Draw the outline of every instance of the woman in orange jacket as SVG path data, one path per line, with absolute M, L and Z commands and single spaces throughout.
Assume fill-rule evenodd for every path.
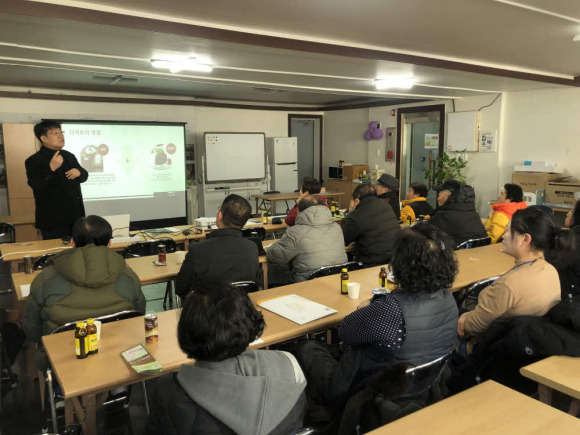
M 509 183 L 505 185 L 497 199 L 498 203 L 491 205 L 492 212 L 485 225 L 486 230 L 491 239 L 491 243 L 497 243 L 498 241 L 503 235 L 506 229 L 507 224 L 511 219 L 512 215 L 518 210 L 527 208 L 527 204 L 523 200 L 523 193 L 522 188 L 518 185 Z

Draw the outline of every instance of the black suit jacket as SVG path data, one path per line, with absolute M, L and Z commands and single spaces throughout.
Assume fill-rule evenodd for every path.
M 191 243 L 183 264 L 176 278 L 176 293 L 182 298 L 186 296 L 196 282 L 207 281 L 220 281 L 233 282 L 250 280 L 258 283 L 259 271 L 258 246 L 253 242 L 242 237 L 241 230 L 230 228 L 224 228 L 213 231 L 206 236 L 207 240 L 196 243 Z
M 74 224 L 78 218 L 83 217 L 85 213 L 80 184 L 88 180 L 88 172 L 82 168 L 73 154 L 63 149 L 60 150 L 60 154 L 63 158 L 63 164 L 54 172 L 50 169 L 50 161 L 56 152 L 42 145 L 40 150 L 28 158 L 25 162 L 28 184 L 33 190 L 36 209 L 35 213 L 36 227 L 40 229 L 48 229 L 68 226 Z M 72 180 L 67 179 L 65 173 L 74 168 L 78 169 L 82 175 Z

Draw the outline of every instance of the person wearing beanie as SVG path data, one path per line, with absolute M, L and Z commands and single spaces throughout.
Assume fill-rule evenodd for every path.
M 470 239 L 478 239 L 487 237 L 487 233 L 480 218 L 475 209 L 475 194 L 474 189 L 470 186 L 462 184 L 455 180 L 446 180 L 443 184 L 433 189 L 438 192 L 437 201 L 438 206 L 435 212 L 428 221 L 450 235 L 454 239 L 456 246 Z
M 392 208 L 396 217 L 399 217 L 401 213 L 400 207 L 399 196 L 399 182 L 396 178 L 389 174 L 383 174 L 378 180 L 376 185 L 376 189 L 378 197 L 389 204 Z

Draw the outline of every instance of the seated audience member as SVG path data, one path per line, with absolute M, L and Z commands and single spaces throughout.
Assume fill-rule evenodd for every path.
M 389 174 L 383 174 L 378 180 L 376 186 L 377 196 L 381 199 L 386 202 L 391 206 L 396 217 L 399 217 L 401 212 L 400 208 L 399 193 L 399 182 L 396 178 Z
M 285 223 L 289 226 L 295 225 L 295 221 L 299 211 L 298 209 L 300 201 L 304 198 L 310 195 L 315 195 L 321 200 L 321 204 L 328 207 L 325 196 L 318 195 L 321 190 L 321 186 L 319 181 L 316 178 L 305 176 L 299 193 L 299 198 L 293 208 L 290 210 L 285 219 Z
M 573 234 L 575 239 L 575 254 L 564 258 L 552 259 L 550 255 L 546 256 L 547 261 L 554 265 L 558 272 L 560 281 L 561 293 L 561 297 L 562 301 L 575 302 L 580 301 L 580 200 L 575 203 L 573 209 L 567 213 L 565 220 L 565 226 L 568 227 Z
M 462 337 L 477 337 L 487 330 L 490 324 L 497 319 L 504 320 L 519 316 L 542 316 L 561 300 L 561 294 L 558 273 L 554 267 L 545 260 L 545 255 L 556 261 L 572 254 L 575 243 L 572 231 L 558 228 L 551 217 L 541 210 L 529 208 L 515 212 L 507 226 L 503 239 L 503 252 L 515 258 L 515 266 L 480 293 L 477 305 L 473 311 L 462 314 L 458 323 L 458 334 Z
M 428 194 L 428 189 L 424 184 L 418 183 L 411 183 L 406 196 L 407 199 L 402 201 L 403 207 L 400 214 L 400 220 L 403 222 L 413 222 L 421 216 L 428 218 L 431 216 L 434 210 L 427 201 L 426 198 Z
M 467 240 L 487 237 L 487 233 L 481 220 L 475 209 L 475 194 L 472 187 L 453 180 L 447 180 L 441 185 L 434 188 L 438 193 L 437 199 L 438 207 L 428 221 L 450 235 L 454 240 L 456 246 Z
M 120 254 L 109 248 L 112 231 L 110 224 L 101 217 L 92 215 L 77 220 L 72 229 L 72 249 L 65 250 L 48 259 L 45 267 L 32 283 L 24 315 L 24 331 L 29 340 L 36 342 L 40 341 L 41 337 L 48 334 L 61 325 L 78 320 L 110 314 L 130 309 L 144 312 L 146 301 L 141 289 L 140 280 L 133 270 L 127 266 L 125 260 Z
M 275 264 L 290 264 L 293 280 L 297 282 L 306 280 L 311 273 L 323 266 L 333 265 L 345 263 L 347 259 L 342 231 L 339 224 L 334 222 L 331 213 L 327 207 L 323 206 L 319 197 L 312 195 L 303 198 L 299 204 L 299 212 L 295 225 L 287 230 L 285 235 L 277 242 L 270 246 L 267 251 L 268 262 Z
M 369 184 L 361 184 L 355 188 L 349 209 L 350 211 L 342 226 L 344 238 L 346 246 L 356 241 L 356 254 L 358 259 L 367 267 L 384 264 L 390 261 L 394 247 L 395 239 L 401 230 L 397 218 L 389 204 L 377 197 L 374 187 Z
M 240 434 L 249 435 L 294 433 L 301 428 L 306 406 L 305 388 L 306 382 L 301 369 L 293 355 L 286 352 L 267 350 L 249 350 L 248 345 L 260 337 L 265 325 L 262 314 L 256 310 L 245 292 L 225 283 L 197 285 L 185 299 L 178 323 L 177 331 L 179 346 L 188 357 L 196 360 L 193 365 L 182 365 L 178 371 L 159 378 L 151 403 L 151 411 L 145 432 L 146 435 L 209 434 Z
M 254 242 L 242 237 L 242 229 L 251 215 L 251 204 L 244 198 L 234 193 L 225 198 L 216 217 L 216 224 L 218 228 L 207 234 L 206 240 L 198 243 L 190 243 L 188 252 L 176 278 L 176 293 L 183 298 L 196 282 L 222 280 L 227 282 L 246 281 L 258 281 L 259 271 L 258 248 Z
M 518 185 L 509 183 L 504 185 L 504 187 L 498 197 L 498 204 L 491 205 L 492 213 L 486 223 L 485 228 L 491 239 L 491 243 L 496 243 L 501 238 L 505 231 L 507 224 L 515 211 L 522 209 L 527 208 L 527 204 L 523 200 L 523 193 L 522 188 Z
M 314 403 L 324 403 L 335 411 L 340 410 L 346 400 L 351 387 L 380 370 L 399 362 L 421 365 L 448 354 L 453 349 L 456 338 L 458 310 L 450 289 L 457 272 L 457 263 L 454 257 L 452 239 L 447 235 L 424 221 L 403 230 L 397 240 L 391 265 L 397 291 L 387 294 L 374 296 L 372 300 L 363 302 L 358 309 L 345 317 L 339 330 L 343 352 L 338 361 L 332 356 L 325 344 L 312 340 L 305 340 L 298 345 L 297 355 L 308 381 L 308 391 Z

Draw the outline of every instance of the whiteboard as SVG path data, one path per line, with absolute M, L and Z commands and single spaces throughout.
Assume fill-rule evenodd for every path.
M 265 133 L 204 133 L 204 138 L 206 157 L 206 178 L 207 182 L 259 179 L 265 178 Z

